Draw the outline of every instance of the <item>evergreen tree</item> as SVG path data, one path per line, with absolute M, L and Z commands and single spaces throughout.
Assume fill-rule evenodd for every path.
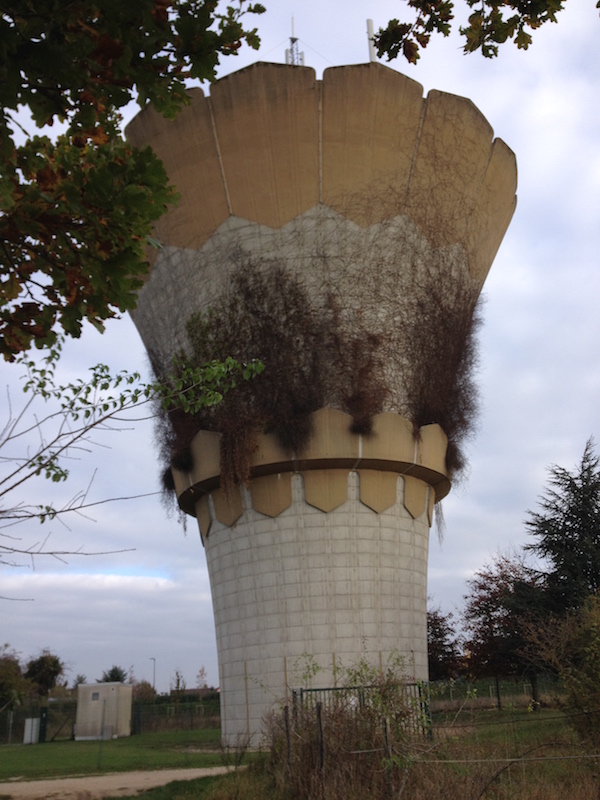
M 119 682 L 123 683 L 127 682 L 128 674 L 126 670 L 114 664 L 109 670 L 103 672 L 101 680 L 97 682 Z
M 594 452 L 594 443 L 591 438 L 586 444 L 581 461 L 573 472 L 556 465 L 551 467 L 548 487 L 539 501 L 540 511 L 530 513 L 525 525 L 536 541 L 525 548 L 547 561 L 549 567 L 546 577 L 546 586 L 552 610 L 559 614 L 567 610 L 580 608 L 590 595 L 597 593 L 600 588 L 600 458 Z

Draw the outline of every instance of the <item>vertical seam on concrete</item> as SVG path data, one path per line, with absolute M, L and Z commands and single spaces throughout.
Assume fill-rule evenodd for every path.
M 319 173 L 318 200 L 320 205 L 322 202 L 322 186 L 323 182 L 322 177 L 322 163 L 323 159 L 322 154 L 322 134 L 323 124 L 322 93 L 323 81 L 317 81 L 318 101 L 318 157 L 319 161 L 318 165 Z
M 410 196 L 412 181 L 419 149 L 421 136 L 428 103 L 428 98 L 423 98 L 422 109 L 415 144 L 411 166 L 408 180 L 406 194 L 402 211 L 405 212 L 408 202 Z
M 482 173 L 478 188 L 466 218 L 466 224 L 464 236 L 462 243 L 466 257 L 467 268 L 470 276 L 473 277 L 472 274 L 473 265 L 471 260 L 472 250 L 469 246 L 470 236 L 471 237 L 473 222 L 477 228 L 478 220 L 474 220 L 475 212 L 478 205 L 482 187 L 484 183 L 494 152 L 494 145 L 496 140 L 493 138 L 489 148 L 488 157 L 485 169 Z M 487 264 L 485 275 L 487 275 L 495 257 L 495 255 Z M 484 282 L 479 282 L 480 292 Z
M 247 666 L 247 662 L 245 659 L 244 664 L 244 675 L 245 691 L 246 713 L 247 736 L 250 737 L 250 713 L 249 700 L 248 679 Z
M 430 501 L 432 488 L 429 484 L 427 487 L 425 509 L 429 525 L 429 529 L 431 529 L 432 523 L 431 513 L 430 506 Z
M 216 149 L 219 166 L 220 171 L 223 183 L 226 200 L 228 211 L 230 215 L 233 213 L 225 172 L 220 149 L 216 122 L 212 106 L 211 97 L 207 98 L 210 115 L 212 133 Z
M 221 727 L 222 741 L 227 741 L 227 699 L 225 693 L 225 674 L 223 661 L 218 647 L 217 659 L 220 682 L 220 700 L 221 722 Z
M 468 213 L 467 218 L 466 235 L 468 235 L 471 229 L 471 226 L 473 213 L 478 203 L 482 187 L 489 168 L 494 150 L 495 139 L 492 139 L 489 149 L 487 162 L 485 168 L 482 173 L 478 188 L 475 194 L 472 205 Z
M 356 471 L 358 470 L 363 457 L 363 437 L 360 433 L 358 436 L 358 456 L 350 470 L 352 471 Z M 360 495 L 360 489 L 359 492 Z

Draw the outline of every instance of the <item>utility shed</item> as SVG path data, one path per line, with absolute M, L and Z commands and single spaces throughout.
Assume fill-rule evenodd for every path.
M 132 685 L 117 682 L 85 684 L 78 685 L 76 722 L 75 727 L 75 740 L 89 740 L 112 739 L 131 735 Z

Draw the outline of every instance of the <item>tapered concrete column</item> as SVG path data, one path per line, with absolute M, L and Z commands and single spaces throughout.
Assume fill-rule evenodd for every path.
M 410 424 L 396 414 L 378 415 L 371 436 L 352 435 L 348 415 L 325 407 L 312 416 L 313 435 L 303 452 L 290 459 L 270 436 L 261 436 L 252 467 L 253 478 L 249 487 L 236 487 L 226 494 L 219 488 L 219 435 L 199 432 L 193 443 L 195 468 L 189 473 L 174 472 L 181 505 L 198 516 L 210 575 L 219 654 L 223 736 L 230 744 L 247 735 L 259 737 L 263 715 L 275 701 L 286 699 L 293 688 L 301 687 L 307 658 L 321 669 L 315 679 L 318 685 L 334 686 L 344 667 L 350 667 L 363 655 L 376 665 L 384 665 L 396 654 L 403 658 L 406 675 L 414 680 L 427 680 L 426 621 L 428 539 L 433 506 L 450 489 L 444 466 L 446 439 L 438 425 L 427 426 L 416 439 Z
M 291 475 L 292 505 L 273 520 L 251 508 L 251 491 L 243 491 L 244 511 L 233 527 L 214 521 L 205 544 L 211 582 L 220 670 L 222 729 L 225 740 L 232 743 L 247 733 L 259 736 L 265 712 L 276 702 L 290 697 L 290 689 L 306 686 L 307 659 L 320 666 L 313 685 L 334 687 L 344 666 L 353 666 L 362 654 L 374 665 L 384 665 L 394 653 L 402 654 L 407 677 L 427 681 L 426 624 L 427 568 L 429 529 L 428 508 L 415 519 L 404 505 L 405 479 L 397 477 L 397 497 L 392 507 L 379 514 L 360 502 L 360 479 L 358 472 L 330 471 L 319 474 L 320 483 L 344 481 L 348 499 L 334 511 L 324 512 L 307 504 L 302 474 Z

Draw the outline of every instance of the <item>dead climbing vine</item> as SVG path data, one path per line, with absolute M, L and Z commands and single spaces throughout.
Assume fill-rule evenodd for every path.
M 266 366 L 258 379 L 240 384 L 218 405 L 192 415 L 172 410 L 159 431 L 163 456 L 178 469 L 191 469 L 189 443 L 199 429 L 221 432 L 222 486 L 247 481 L 259 433 L 272 432 L 288 452 L 299 452 L 310 435 L 310 414 L 324 406 L 333 406 L 352 416 L 352 431 L 369 435 L 374 414 L 391 410 L 411 420 L 416 436 L 423 425 L 438 422 L 448 437 L 447 469 L 455 478 L 465 466 L 463 443 L 473 430 L 477 412 L 477 391 L 474 378 L 477 362 L 476 334 L 480 321 L 478 298 L 480 286 L 471 279 L 463 247 L 444 243 L 452 238 L 439 227 L 435 235 L 427 236 L 405 216 L 399 215 L 363 229 L 327 206 L 318 206 L 285 231 L 272 231 L 267 238 L 226 235 L 211 242 L 209 254 L 198 254 L 197 275 L 205 275 L 209 298 L 187 322 L 185 357 L 192 365 L 231 356 L 243 363 L 256 357 Z

